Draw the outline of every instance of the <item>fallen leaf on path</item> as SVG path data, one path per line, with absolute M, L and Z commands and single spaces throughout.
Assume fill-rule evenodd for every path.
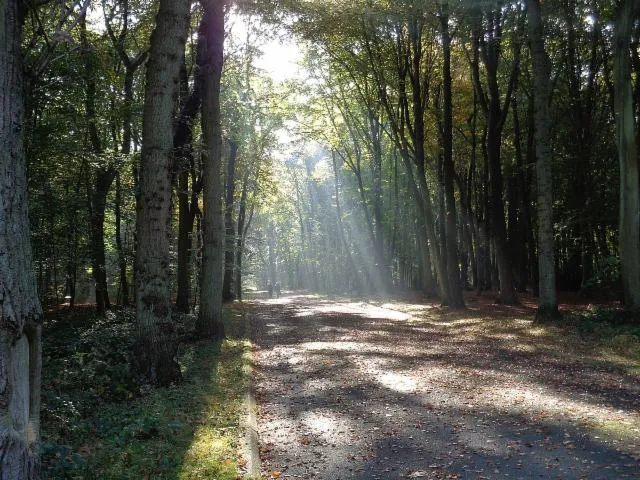
M 411 473 L 407 474 L 407 478 L 420 478 L 425 477 L 429 474 L 425 471 L 421 470 Z

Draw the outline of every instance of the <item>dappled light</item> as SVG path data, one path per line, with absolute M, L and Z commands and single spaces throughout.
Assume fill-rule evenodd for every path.
M 251 315 L 256 324 L 258 394 L 262 424 L 260 431 L 265 473 L 276 469 L 291 478 L 332 478 L 340 472 L 351 472 L 348 478 L 381 478 L 386 470 L 397 479 L 426 467 L 435 478 L 494 475 L 503 471 L 516 478 L 565 475 L 578 477 L 589 471 L 618 477 L 633 476 L 640 459 L 640 415 L 637 409 L 640 382 L 613 363 L 605 363 L 601 348 L 592 345 L 591 357 L 581 356 L 580 346 L 561 340 L 551 327 L 535 326 L 522 308 L 514 319 L 506 317 L 486 320 L 487 307 L 452 314 L 434 306 L 395 301 L 380 304 L 298 296 L 294 302 L 267 310 L 255 303 Z
M 488 1 L 290 0 L 0 0 L 0 479 L 271 480 L 623 479 L 640 477 L 640 0 L 494 0 Z

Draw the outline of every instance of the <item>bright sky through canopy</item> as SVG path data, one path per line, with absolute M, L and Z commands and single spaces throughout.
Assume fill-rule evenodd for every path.
M 301 59 L 301 52 L 298 44 L 285 33 L 281 31 L 263 43 L 258 43 L 258 47 L 263 54 L 255 60 L 255 65 L 266 72 L 273 80 L 277 82 L 292 78 L 301 78 L 301 73 L 299 63 Z M 232 35 L 238 39 L 242 40 L 246 39 L 247 23 L 247 17 L 233 13 L 231 15 L 230 22 Z

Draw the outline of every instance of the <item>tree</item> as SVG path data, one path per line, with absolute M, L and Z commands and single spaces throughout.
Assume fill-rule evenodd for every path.
M 143 117 L 143 141 L 139 187 L 139 200 L 136 226 L 138 242 L 136 261 L 136 307 L 138 326 L 136 352 L 136 358 L 139 369 L 151 383 L 167 385 L 180 378 L 180 370 L 175 358 L 177 348 L 175 327 L 171 318 L 169 239 L 171 232 L 171 183 L 170 170 L 173 148 L 173 121 L 174 97 L 177 91 L 180 65 L 184 50 L 190 15 L 190 0 L 161 0 L 155 29 L 152 35 L 150 53 L 146 76 L 146 87 Z
M 35 479 L 39 477 L 39 444 L 42 310 L 38 298 L 33 270 L 27 202 L 26 164 L 23 133 L 24 117 L 24 81 L 20 42 L 25 12 L 25 3 L 18 0 L 9 0 L 0 2 L 0 381 L 0 480 Z
M 640 190 L 638 152 L 636 141 L 636 126 L 633 105 L 633 96 L 631 74 L 630 46 L 632 27 L 640 12 L 640 7 L 636 0 L 622 0 L 619 6 L 616 21 L 613 61 L 615 98 L 616 139 L 620 169 L 619 249 L 624 303 L 626 308 L 635 309 L 640 308 Z
M 501 154 L 503 129 L 507 118 L 514 82 L 518 73 L 519 63 L 518 55 L 514 56 L 503 103 L 498 74 L 504 38 L 503 32 L 505 16 L 509 9 L 503 6 L 504 1 L 488 1 L 484 11 L 474 7 L 473 31 L 474 57 L 479 49 L 486 72 L 487 82 L 487 93 L 482 86 L 477 59 L 472 63 L 472 74 L 476 95 L 486 120 L 487 130 L 485 143 L 489 178 L 489 226 L 495 249 L 496 262 L 499 275 L 499 289 L 498 302 L 508 304 L 517 303 L 508 251 L 503 194 L 503 179 Z M 517 41 L 521 34 L 519 30 L 513 41 Z
M 130 56 L 126 48 L 126 42 L 129 29 L 129 0 L 119 0 L 116 5 L 120 7 L 121 23 L 120 32 L 116 35 L 112 22 L 116 14 L 116 6 L 109 9 L 106 4 L 105 0 L 102 0 L 102 6 L 105 19 L 105 26 L 109 37 L 125 69 L 123 92 L 122 141 L 121 152 L 125 157 L 130 155 L 133 136 L 132 130 L 134 95 L 134 79 L 136 71 L 147 59 L 148 50 L 144 49 L 134 56 Z M 127 275 L 127 266 L 124 251 L 121 232 L 121 201 L 122 195 L 120 171 L 115 171 L 116 189 L 115 210 L 116 220 L 116 247 L 118 254 L 118 262 L 120 277 L 120 286 L 122 305 L 127 306 L 129 302 L 129 285 Z
M 460 281 L 460 273 L 458 261 L 456 210 L 454 192 L 454 179 L 455 173 L 453 161 L 453 151 L 451 71 L 451 36 L 449 30 L 449 15 L 447 2 L 442 2 L 439 13 L 441 28 L 443 59 L 443 121 L 442 130 L 444 193 L 445 197 L 445 235 L 446 255 L 449 290 L 449 306 L 456 308 L 464 308 L 464 301 Z
M 553 182 L 551 168 L 552 153 L 551 142 L 551 121 L 549 110 L 551 84 L 550 75 L 550 61 L 544 45 L 544 33 L 539 0 L 529 0 L 527 5 L 530 45 L 533 68 L 535 95 L 534 99 L 536 158 L 538 241 L 539 289 L 538 309 L 536 315 L 537 319 L 554 318 L 558 313 L 555 279 L 553 216 Z
M 199 210 L 198 203 L 202 185 L 201 176 L 194 157 L 193 138 L 193 129 L 196 117 L 201 107 L 200 80 L 198 74 L 194 73 L 194 88 L 189 92 L 189 78 L 185 64 L 181 67 L 180 98 L 181 107 L 173 142 L 176 168 L 178 172 L 178 234 L 177 285 L 176 307 L 181 314 L 190 312 L 192 247 L 193 243 L 192 238 L 194 223 Z
M 115 164 L 104 157 L 104 149 L 98 129 L 98 117 L 96 108 L 97 82 L 97 61 L 94 49 L 89 43 L 85 16 L 82 16 L 80 34 L 83 50 L 85 66 L 84 71 L 86 125 L 93 155 L 99 164 L 95 170 L 93 184 L 88 183 L 87 187 L 89 212 L 91 227 L 91 238 L 92 272 L 95 283 L 95 293 L 97 312 L 103 314 L 110 306 L 110 301 L 108 293 L 105 251 L 105 235 L 104 228 L 107 197 L 117 171 Z
M 229 153 L 227 167 L 225 201 L 225 210 L 224 214 L 226 235 L 225 238 L 225 251 L 224 270 L 223 291 L 222 296 L 225 301 L 232 300 L 237 296 L 234 290 L 235 270 L 236 223 L 233 218 L 234 208 L 235 181 L 236 161 L 238 146 L 235 141 L 229 141 Z
M 224 25 L 224 0 L 203 0 L 204 16 L 199 35 L 202 35 L 201 46 L 202 50 L 199 55 L 202 83 L 202 101 L 201 114 L 203 145 L 203 248 L 202 269 L 200 278 L 201 292 L 200 308 L 197 326 L 200 333 L 207 337 L 224 337 L 224 326 L 222 320 L 222 295 L 225 240 L 224 236 L 223 199 L 222 147 L 220 109 L 220 85 L 223 63 Z

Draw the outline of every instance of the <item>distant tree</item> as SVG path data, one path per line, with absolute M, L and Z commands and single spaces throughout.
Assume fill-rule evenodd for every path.
M 134 82 L 136 71 L 146 61 L 149 51 L 145 48 L 131 55 L 127 50 L 127 43 L 130 30 L 130 9 L 129 0 L 117 0 L 113 6 L 108 6 L 105 0 L 102 0 L 102 6 L 105 19 L 106 30 L 120 61 L 124 67 L 122 110 L 122 139 L 120 152 L 126 157 L 130 155 L 133 139 Z M 115 195 L 115 237 L 119 271 L 121 304 L 127 306 L 129 303 L 129 287 L 126 257 L 124 250 L 121 227 L 122 226 L 121 211 L 122 198 L 121 173 L 119 168 L 115 173 L 116 190 Z M 119 19 L 120 29 L 117 33 L 112 23 L 117 15 Z
M 491 1 L 483 4 L 472 11 L 473 27 L 473 40 L 475 48 L 479 49 L 480 56 L 486 72 L 487 83 L 486 90 L 481 81 L 477 61 L 472 66 L 472 73 L 476 96 L 486 121 L 487 129 L 485 144 L 488 165 L 489 215 L 490 220 L 489 224 L 495 252 L 495 261 L 499 276 L 499 288 L 498 301 L 507 304 L 517 303 L 511 264 L 508 249 L 503 195 L 502 150 L 503 131 L 511 101 L 513 86 L 519 69 L 519 55 L 514 56 L 505 89 L 499 78 L 499 69 L 505 37 L 503 33 L 507 16 L 514 10 L 517 17 L 522 15 L 515 6 L 505 7 L 501 1 Z M 519 42 L 523 33 L 520 28 L 513 39 Z
M 223 289 L 222 296 L 225 301 L 233 300 L 237 295 L 234 289 L 235 275 L 235 258 L 236 236 L 236 223 L 233 218 L 235 201 L 234 202 L 235 190 L 236 163 L 238 148 L 238 144 L 232 140 L 227 143 L 229 143 L 229 152 L 227 164 L 227 173 L 226 178 L 224 214 L 225 226 L 225 249 L 224 272 Z

